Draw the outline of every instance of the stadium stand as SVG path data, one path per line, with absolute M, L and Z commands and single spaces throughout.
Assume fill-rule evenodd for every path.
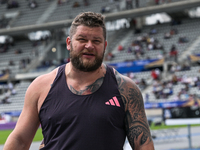
M 199 33 L 200 35 L 199 24 L 200 22 L 198 18 L 182 18 L 180 25 L 173 25 L 170 23 L 158 24 L 149 26 L 149 25 L 142 26 L 140 33 L 135 33 L 135 29 L 131 26 L 123 27 L 117 31 L 113 30 L 108 32 L 108 39 L 110 42 L 108 46 L 108 51 L 114 55 L 112 59 L 103 61 L 107 64 L 129 62 L 140 60 L 165 58 L 164 64 L 161 64 L 153 68 L 149 68 L 141 72 L 128 72 L 124 73 L 135 81 L 141 89 L 146 102 L 146 96 L 148 93 L 148 102 L 159 102 L 174 101 L 177 97 L 184 86 L 181 81 L 184 75 L 188 77 L 200 77 L 198 62 L 192 63 L 188 60 L 189 55 L 194 54 L 200 54 L 198 48 L 200 44 Z M 25 35 L 23 33 L 21 38 L 14 38 L 14 45 L 9 47 L 8 51 L 0 54 L 0 70 L 10 70 L 9 77 L 1 81 L 3 85 L 8 81 L 16 82 L 15 87 L 17 94 L 10 96 L 10 104 L 0 104 L 0 112 L 11 111 L 20 111 L 23 107 L 24 94 L 31 81 L 37 76 L 56 67 L 55 64 L 47 67 L 38 69 L 41 65 L 43 61 L 54 59 L 48 56 L 52 48 L 58 43 L 64 45 L 67 33 L 62 34 L 61 39 L 57 39 L 54 32 L 52 37 L 51 42 L 43 41 L 32 41 Z M 6 28 L 18 27 L 30 25 L 36 25 L 44 23 L 48 23 L 72 18 L 80 12 L 85 11 L 90 11 L 101 12 L 101 8 L 105 6 L 109 7 L 110 12 L 119 13 L 117 12 L 125 10 L 125 4 L 123 0 L 119 0 L 111 1 L 107 0 L 97 1 L 99 0 L 89 1 L 89 5 L 85 6 L 83 1 L 79 0 L 80 7 L 73 8 L 74 1 L 68 1 L 59 5 L 57 0 L 52 0 L 50 1 L 37 1 L 38 7 L 31 9 L 28 5 L 28 1 L 19 1 L 19 7 L 17 8 L 7 9 L 7 5 L 5 4 L 0 5 L 0 13 L 4 16 L 15 16 L 9 22 L 8 26 Z M 157 68 L 159 68 L 161 72 L 161 77 L 159 82 L 171 82 L 172 78 L 174 74 L 180 79 L 178 83 L 172 86 L 173 93 L 166 97 L 157 98 L 153 92 L 156 82 L 151 76 L 152 70 Z M 191 66 L 189 70 L 186 71 L 180 70 L 170 73 L 170 68 L 173 64 L 182 65 L 187 61 L 191 65 L 198 65 L 196 66 Z M 164 47 L 152 48 L 147 45 L 147 41 L 138 41 L 148 34 L 148 39 L 156 41 L 157 39 L 159 45 Z M 172 45 L 175 45 L 178 53 L 178 59 L 175 61 L 170 59 L 170 52 Z M 170 36 L 172 37 L 168 39 L 164 39 L 165 33 L 170 33 L 171 29 L 175 29 L 179 32 Z M 141 45 L 142 52 L 139 56 L 134 51 L 137 45 L 132 45 L 139 42 Z M 188 95 L 198 92 L 198 86 L 191 85 Z M 141 1 L 138 7 L 146 7 L 150 4 L 145 1 Z M 186 37 L 187 43 L 180 43 L 179 40 L 182 37 Z M 123 45 L 123 51 L 118 51 L 117 49 L 119 45 Z M 155 34 L 151 34 L 151 29 L 156 29 L 157 33 Z M 136 8 L 136 1 L 133 1 L 133 7 Z M 167 63 L 167 70 L 163 67 Z M 171 2 L 177 2 L 177 0 L 171 0 Z M 39 52 L 36 56 L 35 50 Z M 24 75 L 26 74 L 31 74 L 34 76 Z M 0 100 L 4 98 L 3 93 Z M 67 32 L 67 27 L 64 32 Z M 130 23 L 126 21 L 127 25 Z M 19 49 L 21 53 L 19 55 Z M 35 72 L 37 75 L 33 75 Z

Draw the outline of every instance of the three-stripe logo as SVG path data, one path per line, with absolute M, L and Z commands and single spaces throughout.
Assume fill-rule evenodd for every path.
M 107 105 L 110 105 L 120 107 L 119 101 L 118 100 L 116 96 L 114 97 L 108 101 L 104 103 Z

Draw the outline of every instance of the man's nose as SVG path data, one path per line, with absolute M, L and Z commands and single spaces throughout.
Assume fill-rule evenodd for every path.
M 93 41 L 88 41 L 85 46 L 85 48 L 89 49 L 93 49 L 94 47 L 93 43 L 91 42 Z

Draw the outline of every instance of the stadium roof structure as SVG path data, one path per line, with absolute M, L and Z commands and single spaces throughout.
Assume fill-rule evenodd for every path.
M 182 1 L 170 3 L 162 5 L 150 6 L 136 9 L 128 10 L 112 13 L 105 14 L 105 17 L 106 21 L 111 21 L 124 18 L 130 18 L 139 17 L 156 13 L 166 12 L 167 13 L 178 12 L 186 10 L 184 9 L 194 8 L 200 6 L 200 0 L 185 0 L 187 1 Z M 32 25 L 9 28 L 4 29 L 0 29 L 0 35 L 15 35 L 24 34 L 35 31 L 42 30 L 51 30 L 65 27 L 69 27 L 72 21 L 72 19 L 67 19 L 69 20 L 64 20 L 53 22 Z

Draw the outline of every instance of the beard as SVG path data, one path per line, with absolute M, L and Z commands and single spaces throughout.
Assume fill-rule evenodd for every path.
M 71 46 L 70 55 L 70 60 L 73 66 L 77 69 L 84 72 L 91 72 L 97 70 L 101 65 L 103 61 L 105 50 L 104 51 L 102 55 L 100 56 L 95 56 L 95 60 L 94 61 L 88 60 L 84 61 L 82 58 L 82 53 L 74 53 L 73 47 L 71 43 L 70 46 Z

